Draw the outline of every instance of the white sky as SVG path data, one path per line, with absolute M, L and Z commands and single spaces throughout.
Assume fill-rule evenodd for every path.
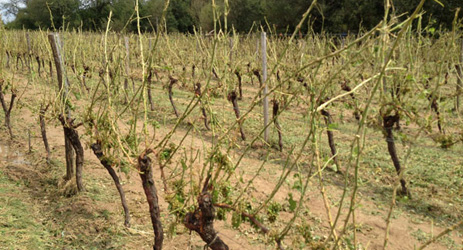
M 5 16 L 4 11 L 4 10 L 0 8 L 0 13 L 2 14 L 2 18 L 3 22 L 8 22 L 13 20 L 15 18 L 12 16 Z M 0 4 L 9 2 L 9 0 L 0 0 Z

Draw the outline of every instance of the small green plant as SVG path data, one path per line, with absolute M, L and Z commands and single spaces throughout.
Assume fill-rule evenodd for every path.
M 267 208 L 267 212 L 268 220 L 272 223 L 276 221 L 280 212 L 282 211 L 282 205 L 279 203 L 274 201 L 270 203 L 269 204 Z
M 455 140 L 454 136 L 450 134 L 446 135 L 447 134 L 439 134 L 434 140 L 438 143 L 439 143 L 441 148 L 445 149 L 449 149 L 450 148 L 459 141 L 457 140 Z
M 289 193 L 287 198 L 289 211 L 294 212 L 297 206 L 297 201 L 293 199 L 293 194 L 291 193 Z

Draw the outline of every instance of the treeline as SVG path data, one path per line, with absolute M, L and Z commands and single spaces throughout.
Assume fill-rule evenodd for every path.
M 139 0 L 139 7 L 142 18 L 140 25 L 143 31 L 151 31 L 164 28 L 169 32 L 177 32 L 192 33 L 196 27 L 206 32 L 214 29 L 214 15 L 217 20 L 216 25 L 223 29 L 229 29 L 233 28 L 238 32 L 248 32 L 252 29 L 257 29 L 261 26 L 279 33 L 287 33 L 292 32 L 312 1 L 308 0 L 215 0 L 213 4 L 212 0 L 170 0 L 165 13 L 166 0 Z M 11 0 L 3 5 L 3 9 L 16 16 L 15 20 L 7 24 L 6 28 L 21 29 L 41 29 L 79 28 L 96 31 L 105 30 L 110 12 L 112 11 L 111 30 L 132 32 L 136 30 L 136 24 L 134 16 L 135 0 Z M 371 28 L 383 19 L 384 13 L 384 0 L 359 1 L 355 0 L 319 0 L 309 19 L 301 31 L 306 33 L 310 29 L 316 32 L 322 31 L 335 33 L 348 32 L 358 32 L 359 30 Z M 422 27 L 430 25 L 435 29 L 451 29 L 457 8 L 463 7 L 463 0 L 427 0 L 423 9 L 426 13 L 422 20 Z M 392 2 L 391 14 L 404 18 L 413 11 L 420 1 L 416 0 L 396 0 Z

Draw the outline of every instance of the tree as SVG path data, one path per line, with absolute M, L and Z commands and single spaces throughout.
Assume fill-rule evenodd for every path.
M 106 27 L 107 19 L 109 15 L 111 8 L 111 0 L 85 0 L 81 2 L 81 7 L 80 16 L 82 20 L 86 20 L 82 24 L 82 28 L 85 30 L 104 30 Z
M 264 19 L 265 11 L 261 1 L 257 0 L 238 0 L 230 2 L 230 7 L 229 22 L 236 30 L 241 31 L 248 31 L 252 26 L 254 22 L 260 24 L 264 23 Z
M 198 19 L 199 26 L 205 31 L 207 32 L 214 29 L 213 9 L 211 3 L 208 3 L 203 6 L 202 7 L 199 12 Z
M 195 25 L 193 19 L 189 10 L 190 9 L 189 0 L 179 0 L 175 1 L 171 1 L 169 6 L 168 13 L 170 15 L 176 20 L 176 27 L 174 26 L 170 27 L 175 29 L 180 32 L 193 32 L 193 29 Z M 169 22 L 168 24 L 168 31 L 169 29 Z
M 443 6 L 435 1 L 426 1 L 422 9 L 427 13 L 427 18 L 424 18 L 422 23 L 423 27 L 428 25 L 432 25 L 436 28 L 442 27 L 451 30 L 455 12 L 457 8 L 463 8 L 463 1 L 459 0 L 440 0 L 439 2 L 443 4 Z M 406 16 L 410 15 L 413 11 L 416 6 L 419 2 L 418 0 L 411 0 L 407 1 L 405 0 L 395 1 L 394 4 L 397 14 L 408 13 Z M 460 12 L 460 19 L 462 15 Z
M 277 32 L 281 32 L 285 33 L 288 29 L 290 32 L 294 30 L 305 12 L 309 7 L 312 1 L 302 0 L 289 0 L 285 1 L 275 0 L 267 0 L 266 10 L 267 16 L 269 23 L 275 26 Z
M 5 27 L 10 28 L 26 28 L 30 29 L 60 27 L 70 28 L 81 27 L 85 30 L 102 30 L 106 28 L 106 24 L 110 11 L 113 11 L 111 28 L 115 31 L 121 31 L 136 32 L 137 24 L 134 19 L 135 0 L 11 0 L 0 5 L 5 10 L 1 13 L 17 18 Z M 306 33 L 309 28 L 317 32 L 327 31 L 332 33 L 351 32 L 357 32 L 362 29 L 371 29 L 383 19 L 384 11 L 384 0 L 359 1 L 353 0 L 318 0 L 307 21 L 301 28 L 301 32 Z M 271 29 L 279 33 L 291 33 L 313 1 L 301 0 L 229 0 L 228 28 L 234 27 L 237 32 L 248 32 L 254 22 L 265 26 L 269 23 Z M 214 28 L 213 10 L 211 0 L 170 0 L 165 19 L 168 32 L 176 32 L 191 33 L 195 27 L 208 31 Z M 430 24 L 434 30 L 440 28 L 451 29 L 456 9 L 463 8 L 463 0 L 440 0 L 444 7 L 435 1 L 426 1 L 423 10 L 427 13 L 422 22 L 423 28 Z M 157 25 L 162 25 L 162 15 L 167 0 L 139 0 L 140 13 L 142 17 L 140 23 L 142 31 L 150 31 L 157 29 Z M 400 16 L 400 20 L 405 20 L 418 4 L 420 0 L 391 0 L 392 8 L 390 12 L 391 16 Z M 215 0 L 218 22 L 218 28 L 224 28 L 224 0 Z
M 62 0 L 58 1 L 36 0 L 29 0 L 24 2 L 27 5 L 23 8 L 19 8 L 16 18 L 9 27 L 22 28 L 22 27 L 32 29 L 42 28 L 46 29 L 55 27 L 56 29 L 64 27 L 78 27 L 80 23 L 79 12 L 80 0 Z
M 136 23 L 132 22 L 133 16 L 135 8 L 135 1 L 133 0 L 113 0 L 112 3 L 112 7 L 113 15 L 111 23 L 112 21 L 112 29 L 116 31 L 120 31 L 123 30 L 127 25 L 128 31 L 135 31 L 136 29 Z
M 145 6 L 142 13 L 144 17 L 145 16 L 148 17 L 149 21 L 155 30 L 159 30 L 159 25 L 162 25 L 162 14 L 164 7 L 165 3 L 164 0 L 151 0 L 146 2 Z

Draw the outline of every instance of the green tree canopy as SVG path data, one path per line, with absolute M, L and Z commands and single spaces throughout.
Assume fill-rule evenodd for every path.
M 1 5 L 4 13 L 16 15 L 16 19 L 5 26 L 9 28 L 25 28 L 29 29 L 48 28 L 76 28 L 80 27 L 85 30 L 105 30 L 110 10 L 112 12 L 111 30 L 132 32 L 136 31 L 136 23 L 134 19 L 134 12 L 135 0 L 11 0 Z M 228 0 L 229 6 L 227 20 L 228 30 L 233 27 L 237 32 L 248 32 L 254 23 L 281 33 L 292 32 L 309 6 L 313 1 L 301 0 Z M 302 27 L 302 33 L 312 29 L 317 32 L 355 32 L 373 27 L 383 19 L 384 11 L 384 0 L 359 1 L 351 0 L 318 0 L 316 7 L 311 13 L 308 22 Z M 210 31 L 214 26 L 212 0 L 171 0 L 165 15 L 165 24 L 162 19 L 166 0 L 139 0 L 140 12 L 142 16 L 141 25 L 142 30 L 147 31 L 156 30 L 158 25 L 165 25 L 168 32 L 193 32 L 194 28 L 200 28 L 204 31 Z M 428 0 L 424 7 L 423 26 L 432 25 L 436 29 L 440 28 L 451 29 L 456 10 L 463 7 L 463 0 L 439 0 L 444 6 L 432 0 Z M 399 16 L 403 19 L 412 12 L 420 0 L 392 0 L 391 15 Z M 215 0 L 218 27 L 224 28 L 224 16 L 226 4 L 224 0 Z

